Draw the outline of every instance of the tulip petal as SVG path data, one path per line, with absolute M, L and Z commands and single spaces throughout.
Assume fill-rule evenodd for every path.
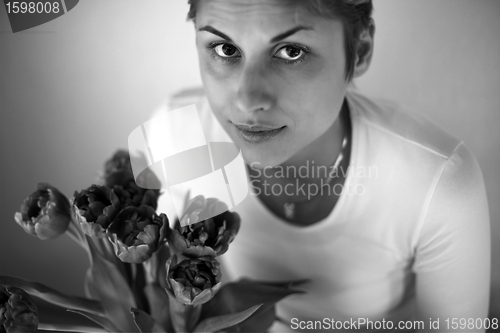
M 37 220 L 35 224 L 35 233 L 40 239 L 44 240 L 56 237 L 59 235 L 58 228 L 52 229 L 51 226 L 51 222 L 55 222 L 54 221 L 53 219 L 52 221 L 48 215 L 43 215 L 45 216 L 40 216 Z
M 144 205 L 140 207 L 128 207 L 120 211 L 114 220 L 107 229 L 108 238 L 113 245 L 115 253 L 120 260 L 131 263 L 141 263 L 150 258 L 164 240 L 164 233 L 161 229 L 168 220 L 163 213 L 163 217 L 158 217 L 152 207 Z
M 22 227 L 25 232 L 33 236 L 37 237 L 37 236 L 34 225 L 30 220 L 24 221 L 22 220 L 23 216 L 21 213 L 17 212 L 15 215 L 15 219 L 18 224 Z
M 80 227 L 85 234 L 93 238 L 99 238 L 97 239 L 104 238 L 106 235 L 106 231 L 100 224 L 92 222 L 87 222 L 86 218 L 82 215 L 80 210 L 75 206 L 74 207 L 72 216 L 77 223 L 79 223 Z
M 57 237 L 62 234 L 67 230 L 71 216 L 70 205 L 66 197 L 55 188 L 49 184 L 43 183 L 37 184 L 37 190 L 26 199 L 21 206 L 21 212 L 15 214 L 15 220 L 27 233 L 44 240 Z
M 21 332 L 33 332 L 37 331 L 39 322 L 38 317 L 38 311 L 36 306 L 31 297 L 24 290 L 14 286 L 0 286 L 0 331 L 4 331 L 8 333 Z
M 151 257 L 151 251 L 147 245 L 143 244 L 136 246 L 127 247 L 127 246 L 122 244 L 120 248 L 121 252 L 117 255 L 121 261 L 129 263 L 133 263 L 138 264 L 142 263 Z
M 218 254 L 210 247 L 206 246 L 203 246 L 199 245 L 201 246 L 196 246 L 187 248 L 182 254 L 187 257 L 192 258 L 197 258 L 207 256 L 214 257 Z
M 188 304 L 189 306 L 190 300 L 189 293 L 187 297 L 186 298 L 183 294 L 183 292 L 185 288 L 182 284 L 173 279 L 169 279 L 170 285 L 174 294 L 176 298 L 184 304 Z
M 158 240 L 159 234 L 159 227 L 155 225 L 150 224 L 145 227 L 143 232 L 140 232 L 137 238 L 144 242 L 144 243 L 150 245 L 148 246 L 154 247 L 153 251 L 156 250 L 156 241 Z
M 220 288 L 220 276 L 219 264 L 215 259 L 208 257 L 184 260 L 177 264 L 172 264 L 172 261 L 167 262 L 167 273 L 169 285 L 178 301 L 186 305 L 200 305 L 209 301 Z M 173 260 L 177 260 L 175 256 Z
M 202 196 L 197 196 L 189 201 L 185 212 L 175 224 L 173 230 L 168 231 L 168 241 L 178 253 L 190 258 L 194 258 L 204 256 L 210 256 L 214 257 L 224 254 L 228 249 L 229 245 L 234 239 L 239 229 L 240 223 L 240 216 L 236 213 L 227 211 L 223 213 L 203 221 L 198 221 L 200 214 L 204 211 L 203 215 L 209 214 L 225 207 L 227 208 L 226 204 L 214 198 L 210 198 L 206 199 Z
M 205 289 L 199 294 L 195 297 L 194 298 L 191 305 L 195 306 L 203 304 L 207 302 L 213 297 L 213 293 L 211 289 Z

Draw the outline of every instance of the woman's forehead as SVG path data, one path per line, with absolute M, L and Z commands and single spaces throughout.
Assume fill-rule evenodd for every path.
M 260 40 L 267 43 L 275 37 L 295 28 L 302 27 L 300 35 L 305 36 L 311 40 L 330 38 L 334 30 L 343 31 L 342 23 L 336 19 L 321 17 L 316 14 L 312 13 L 305 2 L 310 0 L 200 0 L 198 4 L 195 23 L 197 28 L 209 26 L 223 32 L 238 41 L 251 39 Z
M 309 21 L 317 20 L 319 18 L 308 11 L 303 1 L 297 0 L 233 0 L 229 1 L 225 0 L 203 0 L 198 2 L 197 15 L 196 21 L 204 21 L 205 24 L 218 23 L 224 24 L 225 23 L 230 24 L 245 21 L 258 21 L 263 23 L 272 19 L 273 23 L 282 23 L 287 22 L 291 25 L 296 24 L 303 24 Z

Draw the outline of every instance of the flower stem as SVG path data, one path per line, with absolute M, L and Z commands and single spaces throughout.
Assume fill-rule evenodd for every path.
M 146 278 L 144 268 L 142 264 L 135 264 L 136 269 L 135 274 L 134 282 L 132 288 L 135 297 L 139 308 L 140 309 L 150 314 L 150 311 L 148 301 L 146 297 L 145 290 L 144 290 L 146 283 Z
M 76 296 L 70 296 L 42 284 L 24 280 L 19 278 L 7 276 L 0 276 L 0 284 L 11 285 L 22 289 L 32 296 L 40 298 L 50 303 L 66 308 L 77 309 L 101 316 L 104 312 L 103 308 L 100 302 Z
M 71 218 L 66 231 L 69 237 L 72 239 L 79 245 L 87 251 L 88 251 L 88 248 L 86 242 L 85 237 L 77 222 L 72 218 Z
M 192 332 L 192 331 L 198 322 L 201 312 L 201 307 L 199 304 L 198 306 L 186 305 L 178 301 L 173 294 L 169 290 L 167 292 L 169 299 L 169 307 L 172 324 L 174 328 L 175 332 Z

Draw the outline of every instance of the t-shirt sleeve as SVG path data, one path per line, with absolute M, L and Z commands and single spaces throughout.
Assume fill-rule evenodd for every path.
M 419 238 L 417 243 L 413 268 L 416 275 L 416 295 L 419 318 L 425 322 L 427 330 L 430 318 L 435 321 L 439 318 L 439 330 L 433 329 L 428 331 L 451 331 L 484 332 L 484 329 L 477 329 L 478 319 L 485 319 L 488 315 L 491 257 L 490 242 L 490 224 L 486 192 L 480 168 L 474 157 L 461 142 L 445 164 L 438 182 L 435 188 L 423 219 Z M 458 326 L 460 329 L 453 330 L 451 326 Z

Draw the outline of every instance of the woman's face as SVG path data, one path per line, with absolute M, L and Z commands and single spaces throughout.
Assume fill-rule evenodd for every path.
M 196 18 L 196 39 L 202 79 L 209 102 L 215 115 L 226 131 L 240 148 L 246 163 L 259 162 L 261 166 L 277 166 L 298 157 L 315 159 L 312 154 L 327 148 L 321 139 L 333 125 L 340 111 L 348 83 L 345 79 L 346 64 L 342 23 L 338 20 L 322 18 L 312 14 L 297 1 L 269 0 L 204 0 L 199 2 Z

